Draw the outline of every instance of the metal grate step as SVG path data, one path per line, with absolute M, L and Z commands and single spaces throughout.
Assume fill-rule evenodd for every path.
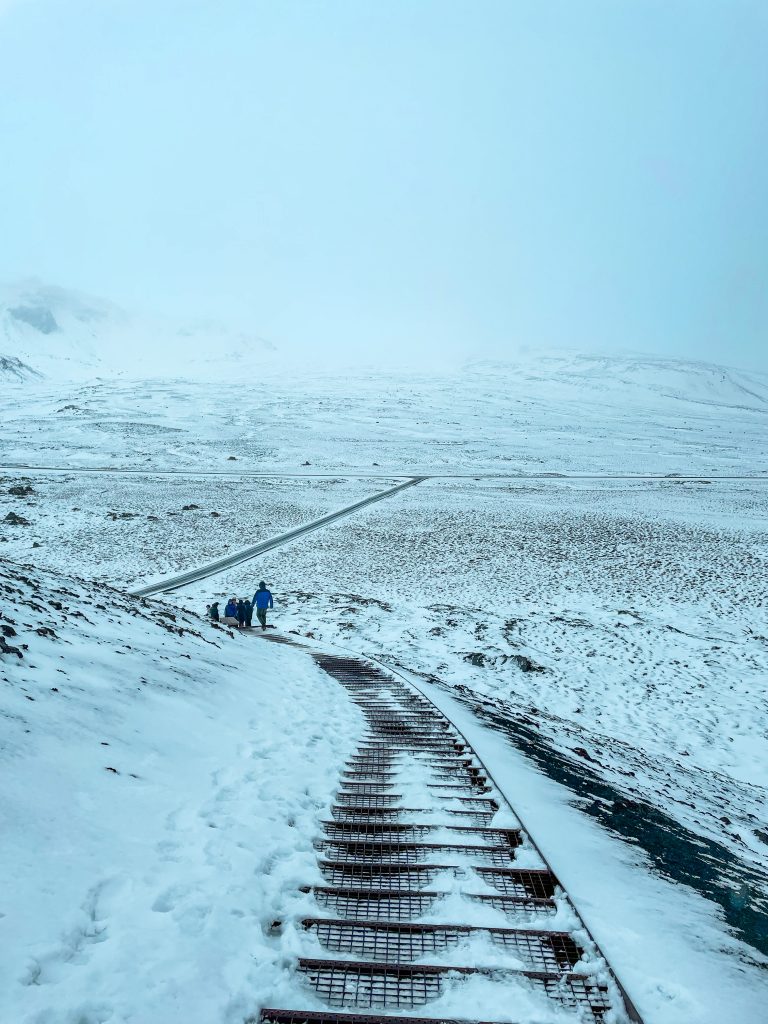
M 315 887 L 310 890 L 313 894 L 316 902 L 340 917 L 352 920 L 375 920 L 391 922 L 411 921 L 426 913 L 446 895 L 444 893 L 431 891 L 410 891 L 330 887 Z
M 457 869 L 455 865 L 421 864 L 388 864 L 376 865 L 323 861 L 319 861 L 319 869 L 330 885 L 336 886 L 381 889 L 396 889 L 402 891 L 423 889 L 435 879 L 441 871 L 448 871 L 456 875 Z
M 423 816 L 428 816 L 432 811 L 428 808 L 418 808 L 390 807 L 382 808 L 362 806 L 346 806 L 332 805 L 331 813 L 334 818 L 340 821 L 361 823 L 391 821 L 396 821 L 404 814 L 411 814 Z M 451 815 L 456 819 L 463 819 L 477 825 L 491 825 L 496 811 L 482 811 L 447 809 L 441 809 L 440 814 Z
M 546 870 L 506 869 L 502 868 L 478 866 L 474 869 L 486 882 L 506 895 L 549 899 L 553 897 L 557 884 L 554 875 Z
M 548 973 L 570 973 L 584 953 L 568 933 L 506 928 L 481 928 L 450 924 L 388 924 L 377 921 L 355 921 L 308 918 L 302 922 L 304 927 L 315 935 L 321 944 L 331 951 L 353 954 L 363 960 L 392 963 L 413 961 L 428 955 L 456 950 L 460 944 L 475 935 L 487 937 L 493 944 L 505 949 L 524 963 L 527 969 Z
M 406 1017 L 392 1016 L 333 1013 L 334 1012 L 319 1012 L 266 1008 L 261 1011 L 258 1024 L 495 1024 L 489 1021 L 472 1021 L 441 1018 L 437 1019 L 410 1016 Z M 244 1024 L 257 1024 L 256 1018 L 249 1018 Z
M 339 917 L 354 920 L 373 920 L 385 922 L 410 922 L 434 910 L 448 893 L 428 890 L 409 891 L 345 887 L 318 886 L 306 887 L 303 891 L 312 892 L 317 903 Z M 557 905 L 553 899 L 505 896 L 500 894 L 482 894 L 464 893 L 464 898 L 503 913 L 512 919 L 520 915 L 553 916 L 557 911 Z
M 515 849 L 522 843 L 522 837 L 519 829 L 497 829 L 468 826 L 440 825 L 425 823 L 400 824 L 396 823 L 372 824 L 349 824 L 328 820 L 320 822 L 329 838 L 352 842 L 389 841 L 405 842 L 426 839 L 429 835 L 442 830 L 448 831 L 457 838 L 480 839 L 492 845 L 507 845 Z
M 471 858 L 476 863 L 504 867 L 510 865 L 514 857 L 514 852 L 509 845 L 499 847 L 453 844 L 353 841 L 342 841 L 320 840 L 316 846 L 322 849 L 328 859 L 339 863 L 366 862 L 378 865 L 383 864 L 407 864 L 424 863 L 431 857 L 437 855 L 460 858 Z
M 447 975 L 483 975 L 500 981 L 517 977 L 526 979 L 566 1006 L 590 1011 L 597 1021 L 610 1009 L 607 988 L 582 975 L 563 975 L 546 972 L 423 965 L 386 964 L 374 962 L 327 960 L 302 958 L 298 962 L 298 969 L 318 995 L 331 1007 L 388 1008 L 409 1009 L 422 1006 L 444 994 Z

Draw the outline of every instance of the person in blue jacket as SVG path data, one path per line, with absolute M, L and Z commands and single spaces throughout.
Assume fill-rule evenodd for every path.
M 253 605 L 256 609 L 257 617 L 263 631 L 267 628 L 267 608 L 273 608 L 273 597 L 271 593 L 267 588 L 265 582 L 261 581 L 253 599 Z

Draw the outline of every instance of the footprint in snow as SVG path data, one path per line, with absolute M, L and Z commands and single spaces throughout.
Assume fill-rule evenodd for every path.
M 175 910 L 179 902 L 187 897 L 191 891 L 187 886 L 173 886 L 166 890 L 157 897 L 153 903 L 151 908 L 154 912 L 163 913 L 167 913 Z
M 81 907 L 81 920 L 62 935 L 60 942 L 46 953 L 31 959 L 26 969 L 26 974 L 19 980 L 23 985 L 32 986 L 55 983 L 62 980 L 73 966 L 82 966 L 88 963 L 94 946 L 108 940 L 107 913 L 106 901 L 124 887 L 119 881 L 111 879 L 100 882 L 89 890 Z

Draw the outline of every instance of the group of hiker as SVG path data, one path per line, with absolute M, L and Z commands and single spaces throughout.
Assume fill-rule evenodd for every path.
M 222 621 L 227 624 L 242 629 L 252 628 L 252 619 L 254 610 L 263 631 L 267 629 L 267 609 L 273 608 L 273 596 L 266 586 L 265 581 L 261 581 L 258 589 L 255 593 L 252 600 L 231 597 L 226 604 L 223 616 L 220 615 L 218 601 L 212 603 L 208 609 L 208 615 L 212 621 L 217 622 Z

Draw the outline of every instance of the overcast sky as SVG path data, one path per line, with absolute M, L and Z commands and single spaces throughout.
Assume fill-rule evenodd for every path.
M 282 347 L 325 347 L 334 362 L 358 348 L 376 355 L 449 361 L 463 355 L 502 357 L 519 349 L 639 350 L 768 368 L 768 0 L 111 0 L 0 0 L 0 279 L 28 276 L 106 296 L 127 307 L 184 316 L 214 316 L 247 326 Z

